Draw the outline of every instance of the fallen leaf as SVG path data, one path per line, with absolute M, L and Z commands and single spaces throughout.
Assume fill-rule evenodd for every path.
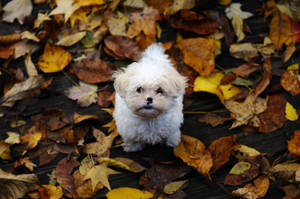
M 219 4 L 224 5 L 222 6 L 226 6 L 232 2 L 232 0 L 218 0 Z
M 284 191 L 286 195 L 281 199 L 298 199 L 300 196 L 300 192 L 299 187 L 298 185 L 290 184 L 291 185 L 281 186 L 280 189 Z
M 284 14 L 279 11 L 277 11 L 273 16 L 273 17 L 270 23 L 269 30 L 269 36 L 273 43 L 277 48 L 278 49 L 282 48 L 281 47 L 287 40 L 290 36 L 291 29 L 291 25 L 290 20 L 288 16 Z
M 243 29 L 243 19 L 236 15 L 233 15 L 232 18 L 232 25 L 234 30 L 237 37 L 237 42 L 241 42 L 240 41 L 244 40 L 245 36 Z
M 26 158 L 22 158 L 17 161 L 14 162 L 13 167 L 16 168 L 20 166 L 24 166 L 32 172 L 33 172 L 35 166 L 36 167 L 38 166 L 32 162 L 28 157 L 24 157 Z
M 183 10 L 178 13 L 178 14 L 170 16 L 169 22 L 170 24 L 173 28 L 182 29 L 186 31 L 190 31 L 196 33 L 200 35 L 206 35 L 215 33 L 217 29 L 217 24 L 215 20 L 208 18 L 204 18 L 195 12 L 193 11 L 187 10 Z
M 112 102 L 113 102 L 115 97 L 114 93 L 112 93 L 110 88 L 107 86 L 106 86 L 100 90 L 98 94 L 97 104 L 102 107 L 109 107 Z
M 83 115 L 75 112 L 73 116 L 73 120 L 75 124 L 76 124 L 88 119 L 98 119 L 98 116 L 96 115 Z
M 68 20 L 75 10 L 76 10 L 81 6 L 77 4 L 72 0 L 56 0 L 56 3 L 57 7 L 50 12 L 49 16 L 53 15 L 64 14 L 64 19 L 66 23 Z
M 38 63 L 37 63 L 39 68 L 45 73 L 50 73 L 57 72 L 62 70 L 70 63 L 72 59 L 72 55 L 61 47 L 52 45 L 48 43 L 46 43 L 43 54 L 39 57 Z
M 40 25 L 45 21 L 51 21 L 51 19 L 48 14 L 49 13 L 38 13 L 38 15 L 34 22 L 34 28 L 39 28 Z
M 58 183 L 63 189 L 66 196 L 74 196 L 75 192 L 74 193 L 73 178 L 71 175 L 72 171 L 75 167 L 79 166 L 79 162 L 72 158 L 66 157 L 65 157 L 58 162 L 56 168 L 56 178 Z
M 234 173 L 230 173 L 225 177 L 224 184 L 226 185 L 237 186 L 249 181 L 255 178 L 259 173 L 259 163 L 255 162 L 239 162 L 231 169 L 239 168 L 234 171 L 229 171 Z M 244 167 L 242 166 L 239 165 L 244 165 Z M 242 169 L 238 170 L 240 168 Z
M 209 145 L 207 149 L 210 153 L 213 161 L 213 165 L 210 171 L 210 173 L 214 173 L 216 171 L 224 164 L 229 160 L 230 156 L 231 153 L 237 143 L 236 139 L 236 135 L 231 135 L 233 136 L 229 136 L 218 138 L 220 139 L 215 140 Z
M 166 15 L 171 15 L 175 13 L 180 10 L 189 9 L 193 8 L 195 5 L 195 0 L 174 0 L 172 5 L 165 10 L 164 13 Z
M 282 127 L 286 120 L 285 116 L 285 112 L 286 100 L 280 95 L 271 95 L 273 96 L 269 96 L 269 97 L 266 110 L 258 115 L 258 117 L 260 121 L 260 125 L 258 129 L 258 131 L 264 133 L 271 132 L 277 129 Z
M 292 56 L 296 50 L 295 43 L 293 42 L 289 45 L 288 45 L 282 56 L 282 59 L 285 64 Z
M 25 55 L 31 53 L 29 52 L 33 52 L 37 50 L 38 46 L 38 44 L 31 42 L 27 40 L 23 40 L 21 41 L 20 41 L 14 44 L 14 51 L 13 58 L 16 59 L 17 59 L 24 56 Z
M 12 199 L 23 198 L 26 194 L 27 193 L 35 190 L 39 188 L 39 182 L 38 177 L 34 174 L 28 174 L 14 175 L 10 173 L 8 173 L 0 169 L 0 198 L 3 199 Z
M 224 97 L 224 100 L 228 100 L 237 95 L 242 91 L 239 88 L 235 86 L 230 83 L 230 84 L 223 85 L 219 85 L 220 90 L 221 90 Z
M 235 197 L 243 199 L 257 199 L 257 194 L 256 194 L 254 189 L 251 185 L 251 187 L 245 187 L 239 188 L 233 191 L 232 192 L 233 197 Z
M 26 16 L 30 15 L 32 11 L 32 5 L 31 0 L 13 0 L 9 2 L 3 7 L 3 9 L 4 13 L 2 19 L 4 21 L 12 23 L 16 18 L 20 24 L 23 24 Z
M 28 148 L 31 149 L 35 148 L 38 144 L 42 137 L 42 132 L 35 126 L 31 126 L 28 131 L 25 135 L 21 136 L 21 139 L 22 143 L 27 143 Z
M 111 35 L 120 36 L 127 36 L 126 27 L 126 25 L 131 21 L 124 14 L 118 11 L 115 13 L 117 14 L 113 13 L 109 13 L 111 14 L 107 17 L 108 19 L 106 22 L 106 23 L 111 34 Z
M 24 99 L 39 94 L 41 85 L 44 81 L 42 76 L 32 76 L 27 79 L 26 80 L 19 83 L 14 84 L 14 86 L 8 91 L 5 94 L 1 99 L 0 102 L 1 105 L 4 106 L 12 107 L 15 103 L 16 101 Z
M 164 190 L 163 188 L 164 193 L 168 194 L 172 194 L 174 193 L 184 185 L 187 181 L 188 180 L 184 180 L 182 181 L 178 181 L 172 182 L 166 185 L 165 184 Z
M 11 155 L 10 145 L 6 143 L 2 140 L 0 140 L 0 158 L 3 160 L 13 160 L 13 157 Z
M 260 176 L 253 181 L 254 183 L 255 189 L 256 195 L 257 193 L 257 198 L 261 198 L 265 196 L 267 194 L 269 187 L 270 183 L 269 178 L 267 175 L 262 175 Z
M 267 102 L 268 100 L 260 98 L 256 98 L 254 94 L 255 93 L 250 93 L 243 103 L 237 102 L 233 100 L 229 100 L 225 101 L 225 106 L 230 112 L 234 114 L 235 121 L 234 122 L 231 127 L 231 129 L 239 126 L 248 124 L 251 119 L 255 117 L 259 114 L 263 112 L 267 109 Z
M 10 125 L 11 128 L 15 128 L 25 125 L 27 122 L 23 120 L 15 120 L 11 122 Z
M 94 154 L 98 156 L 106 156 L 109 152 L 110 147 L 111 147 L 114 140 L 118 133 L 117 131 L 114 131 L 107 136 L 105 136 L 105 134 L 99 130 L 97 129 L 93 129 L 93 134 L 95 138 L 96 136 L 97 142 L 94 142 L 85 144 L 84 149 L 83 147 L 83 152 L 89 154 Z
M 281 77 L 280 84 L 284 89 L 294 96 L 299 94 L 300 92 L 300 82 L 298 78 L 299 73 L 298 70 L 290 70 L 288 69 L 283 73 Z
M 288 149 L 291 154 L 298 156 L 300 156 L 300 146 L 299 148 L 300 142 L 300 130 L 296 130 L 295 129 L 294 134 L 291 139 L 291 140 L 288 141 Z
M 72 64 L 71 72 L 75 74 L 79 79 L 83 81 L 91 84 L 105 82 L 109 81 L 113 81 L 112 74 L 112 69 L 114 69 L 114 67 L 111 63 L 103 61 L 99 59 L 90 59 L 86 58 L 86 59 L 81 60 Z
M 137 44 L 132 40 L 128 38 L 121 36 L 107 36 L 104 41 L 105 47 L 104 49 L 106 53 L 112 56 L 117 60 L 130 59 L 136 61 L 140 59 L 141 55 L 140 51 L 139 53 L 139 48 Z
M 249 61 L 255 57 L 259 56 L 258 55 L 258 51 L 252 43 L 243 43 L 239 44 L 234 44 L 230 45 L 230 46 L 229 50 L 231 55 L 235 58 L 239 59 L 243 59 L 248 62 Z
M 81 44 L 82 42 L 83 47 L 89 49 L 87 48 L 92 48 L 96 46 L 100 41 L 96 36 L 96 33 L 95 33 L 91 31 L 86 31 L 86 35 L 81 39 Z
M 38 191 L 39 191 L 40 195 L 46 197 L 50 199 L 59 199 L 63 197 L 63 194 L 62 187 L 58 186 L 50 185 L 42 185 L 42 187 L 40 187 Z
M 253 14 L 249 12 L 246 12 L 241 10 L 241 5 L 242 7 L 241 3 L 232 3 L 230 6 L 225 9 L 226 16 L 230 19 L 234 18 L 233 17 L 233 16 L 237 16 L 241 18 L 242 19 L 246 19 L 252 16 L 253 16 Z
M 19 144 L 21 142 L 20 138 L 20 134 L 13 132 L 7 132 L 8 136 L 9 137 L 4 140 L 5 143 L 13 145 L 14 144 Z
M 0 58 L 4 59 L 8 59 L 10 57 L 14 54 L 14 44 L 7 46 L 0 46 Z
M 154 195 L 150 192 L 146 191 L 142 191 L 138 189 L 134 188 L 126 187 L 120 187 L 122 188 L 117 188 L 109 191 L 106 195 L 107 199 L 129 199 L 127 198 L 134 199 L 149 199 L 153 197 Z
M 286 104 L 285 111 L 285 115 L 286 119 L 291 120 L 289 121 L 294 121 L 298 120 L 299 116 L 296 109 L 288 102 Z
M 216 48 L 215 44 L 209 40 L 205 38 L 193 38 L 189 39 L 184 39 L 178 42 L 178 46 L 182 52 L 184 56 L 184 63 L 185 63 L 191 67 L 201 75 L 206 76 L 210 75 L 214 70 L 215 63 L 214 58 L 214 52 Z
M 215 127 L 229 120 L 232 120 L 232 118 L 228 117 L 224 117 L 214 113 L 209 113 L 207 114 L 203 115 L 205 116 L 200 117 L 198 121 L 204 123 L 209 124 L 213 127 Z
M 282 163 L 274 166 L 268 170 L 270 174 L 271 174 L 277 178 L 284 180 L 288 182 L 294 183 L 295 181 L 295 176 L 296 172 L 300 165 L 299 163 Z
M 21 39 L 26 39 L 31 40 L 37 42 L 41 41 L 40 40 L 36 35 L 35 37 L 35 34 L 28 31 L 25 31 L 21 33 Z
M 232 152 L 235 157 L 240 160 L 243 160 L 260 155 L 261 153 L 255 149 L 247 146 L 246 145 L 238 144 L 236 145 L 235 145 L 233 150 Z
M 104 164 L 100 164 L 93 167 L 87 172 L 84 178 L 86 180 L 91 178 L 92 188 L 94 191 L 98 183 L 100 183 L 104 185 L 107 189 L 111 190 L 111 188 L 108 179 L 109 175 L 115 174 L 119 174 L 120 173 L 107 167 L 108 166 Z
M 152 8 L 146 7 L 145 7 L 142 12 L 134 12 L 130 14 L 130 18 L 132 21 L 131 25 L 129 27 L 127 32 L 127 36 L 131 39 L 135 37 L 141 33 L 142 32 L 148 37 L 152 38 L 150 39 L 155 39 L 157 32 L 156 25 L 156 21 L 160 19 L 160 16 L 158 10 Z
M 73 100 L 77 100 L 77 104 L 82 107 L 86 107 L 97 101 L 97 93 L 96 93 L 98 89 L 97 85 L 88 84 L 81 81 L 79 82 L 79 86 L 74 86 L 66 90 L 65 91 L 65 95 L 71 99 Z
M 38 74 L 38 72 L 34 64 L 31 59 L 31 54 L 27 54 L 27 56 L 25 58 L 25 65 L 28 76 L 37 76 Z
M 86 32 L 84 31 L 80 32 L 79 32 L 65 36 L 61 38 L 60 39 L 56 44 L 56 45 L 61 46 L 71 46 L 80 41 L 86 34 Z
M 91 198 L 95 196 L 97 191 L 98 191 L 104 188 L 104 186 L 100 183 L 98 183 L 94 191 L 92 188 L 92 185 L 91 180 L 84 180 L 84 175 L 79 172 L 79 170 L 77 170 L 73 173 L 74 185 L 75 190 L 76 194 L 76 197 L 83 198 Z
M 111 166 L 127 170 L 132 172 L 137 173 L 144 171 L 146 168 L 142 166 L 136 162 L 130 159 L 121 157 L 117 158 L 113 158 L 113 159 L 105 157 L 101 157 L 97 159 L 98 162 L 104 164 L 108 164 L 106 165 Z
M 268 58 L 264 60 L 264 66 L 263 64 L 264 68 L 263 75 L 262 79 L 256 87 L 254 91 L 256 97 L 260 95 L 267 87 L 270 83 L 272 75 L 271 76 L 272 67 L 271 60 Z
M 181 163 L 175 162 L 160 163 L 150 162 L 150 163 L 152 167 L 145 172 L 141 177 L 139 181 L 139 184 L 146 188 L 146 190 L 152 191 L 150 192 L 155 192 L 156 195 L 159 195 L 164 194 L 163 190 L 166 185 L 170 183 L 175 179 L 180 178 L 187 174 L 190 170 L 190 167 L 187 166 Z M 170 195 L 168 195 L 169 197 L 174 196 L 176 199 L 176 193 L 180 193 L 184 195 L 185 195 L 183 191 L 182 192 L 181 187 L 174 194 Z

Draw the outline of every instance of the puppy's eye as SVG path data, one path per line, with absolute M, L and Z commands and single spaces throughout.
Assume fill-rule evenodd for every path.
M 142 87 L 138 87 L 136 90 L 137 93 L 141 93 L 142 91 Z
M 162 88 L 158 88 L 156 91 L 156 93 L 161 94 L 163 94 L 163 92 Z

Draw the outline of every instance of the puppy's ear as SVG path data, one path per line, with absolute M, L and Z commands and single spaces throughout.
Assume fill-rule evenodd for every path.
M 172 69 L 168 74 L 168 76 L 163 79 L 167 80 L 163 82 L 164 86 L 163 86 L 170 96 L 177 97 L 184 95 L 185 91 L 185 89 L 187 86 L 187 78 L 178 73 L 173 67 Z
M 114 87 L 116 91 L 121 97 L 125 97 L 126 93 L 126 88 L 128 88 L 129 82 L 129 78 L 126 70 L 118 70 L 113 73 L 114 83 Z

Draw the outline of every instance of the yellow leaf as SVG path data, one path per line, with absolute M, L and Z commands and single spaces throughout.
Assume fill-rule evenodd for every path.
M 286 118 L 291 121 L 295 121 L 298 120 L 299 116 L 295 108 L 288 102 L 286 102 L 285 115 Z
M 44 13 L 38 13 L 37 19 L 34 21 L 34 28 L 38 28 L 40 25 L 41 24 L 45 21 L 50 21 L 51 19 L 47 13 L 43 14 Z
M 245 37 L 245 35 L 243 31 L 243 19 L 236 15 L 233 15 L 232 20 L 232 25 L 235 33 L 237 37 L 237 42 L 238 42 L 242 41 Z
M 224 85 L 220 85 L 219 87 L 221 90 L 223 94 L 225 100 L 228 100 L 234 96 L 240 93 L 240 89 L 237 87 L 231 84 L 228 84 Z
M 119 168 L 121 168 L 132 172 L 137 173 L 141 172 L 145 170 L 145 168 L 132 160 L 131 160 L 127 158 L 114 158 L 114 159 L 103 157 L 101 157 L 97 159 L 98 162 L 108 164 L 106 165 L 113 166 Z
M 49 198 L 50 199 L 58 199 L 62 198 L 63 194 L 62 188 L 61 186 L 47 185 L 42 185 L 43 189 L 44 187 Z
M 42 55 L 40 57 L 38 61 L 38 66 L 42 71 L 46 73 L 57 72 L 62 70 L 70 63 L 72 59 L 72 55 L 61 47 L 52 45 L 48 43 L 47 43 L 44 49 L 44 51 Z
M 163 188 L 164 193 L 168 194 L 172 194 L 174 193 L 184 185 L 187 181 L 188 180 L 182 180 L 184 181 L 179 181 L 168 183 L 170 184 L 165 185 L 164 190 Z
M 105 1 L 103 0 L 75 0 L 74 2 L 80 6 L 80 7 L 87 6 L 103 5 L 105 4 Z
M 104 185 L 104 186 L 110 190 L 111 190 L 111 188 L 108 180 L 108 176 L 114 174 L 118 174 L 120 173 L 116 171 L 109 168 L 104 164 L 100 164 L 100 165 L 95 166 L 90 169 L 87 173 L 84 178 L 86 180 L 91 178 L 92 188 L 94 191 L 98 183 L 100 183 Z
M 38 143 L 42 137 L 42 133 L 41 132 L 36 126 L 32 126 L 25 135 L 21 137 L 22 144 L 23 142 L 28 143 L 28 148 L 31 149 L 37 146 Z
M 248 158 L 246 157 L 251 157 L 256 156 L 261 154 L 260 152 L 253 148 L 249 147 L 245 145 L 236 145 L 233 150 L 233 154 L 237 159 L 242 160 Z
M 27 39 L 37 42 L 41 41 L 40 40 L 36 35 L 35 37 L 35 34 L 28 31 L 25 31 L 21 33 L 21 38 L 23 39 Z
M 199 91 L 208 92 L 217 95 L 222 102 L 224 101 L 224 97 L 219 87 L 221 81 L 224 76 L 224 74 L 219 72 L 215 73 L 214 73 L 208 76 L 199 76 L 195 79 L 194 84 L 194 92 L 201 92 Z
M 134 188 L 126 187 L 122 187 L 120 188 L 114 189 L 107 193 L 106 195 L 107 199 L 143 199 L 149 199 L 153 197 L 154 195 L 151 193 L 147 191 L 142 191 L 138 189 Z
M 19 127 L 24 125 L 25 123 L 26 125 L 26 121 L 22 120 L 15 120 L 17 121 L 13 121 L 10 123 L 10 127 L 13 128 Z
M 56 45 L 65 46 L 71 46 L 76 43 L 80 41 L 86 34 L 86 32 L 84 31 L 82 32 L 78 32 L 74 34 L 68 35 L 60 39 L 56 44 Z
M 232 0 L 218 0 L 219 4 L 223 5 L 224 6 L 229 5 L 230 4 Z
M 5 139 L 5 143 L 10 144 L 17 144 L 21 142 L 20 139 L 20 135 L 18 133 L 12 132 L 7 132 L 8 136 L 9 137 Z
M 293 64 L 289 66 L 288 66 L 287 70 L 298 70 L 299 68 L 299 64 Z
M 0 158 L 4 160 L 13 160 L 12 156 L 11 155 L 10 145 L 6 143 L 2 140 L 0 140 Z
M 236 163 L 232 168 L 229 173 L 230 174 L 232 174 L 239 175 L 243 173 L 251 168 L 251 163 L 242 161 L 241 161 L 237 163 Z
M 57 7 L 53 10 L 51 12 L 48 16 L 60 14 L 64 14 L 65 23 L 68 20 L 75 10 L 77 10 L 80 6 L 78 4 L 74 4 L 73 0 L 56 0 Z

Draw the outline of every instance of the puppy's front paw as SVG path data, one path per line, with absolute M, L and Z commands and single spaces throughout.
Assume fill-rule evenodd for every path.
M 126 142 L 122 144 L 124 151 L 129 152 L 134 152 L 139 151 L 143 149 L 145 145 L 141 143 L 132 143 Z
M 178 134 L 174 134 L 167 138 L 166 143 L 166 145 L 171 147 L 175 147 L 180 143 L 181 139 L 180 133 Z

